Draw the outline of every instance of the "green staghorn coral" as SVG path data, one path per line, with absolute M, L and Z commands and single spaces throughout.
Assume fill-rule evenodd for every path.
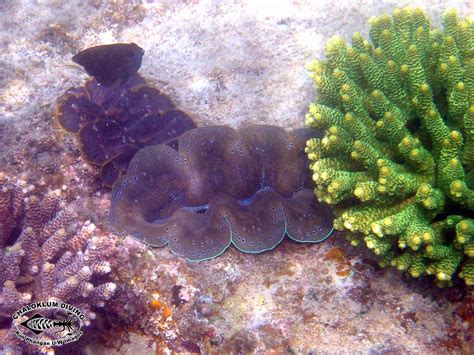
M 311 104 L 306 119 L 307 125 L 325 130 L 324 138 L 308 140 L 306 151 L 310 160 L 318 199 L 332 205 L 336 215 L 334 228 L 351 231 L 348 237 L 354 246 L 362 239 L 373 252 L 381 257 L 381 264 L 390 264 L 414 276 L 435 275 L 439 285 L 449 284 L 456 271 L 468 286 L 474 284 L 474 26 L 472 19 L 459 20 L 454 9 L 443 14 L 444 31 L 431 30 L 429 21 L 420 9 L 395 9 L 392 17 L 385 15 L 370 19 L 370 36 L 373 46 L 356 32 L 352 38 L 352 46 L 347 46 L 342 39 L 335 37 L 328 42 L 325 53 L 327 61 L 315 61 L 308 66 L 319 93 L 317 103 Z

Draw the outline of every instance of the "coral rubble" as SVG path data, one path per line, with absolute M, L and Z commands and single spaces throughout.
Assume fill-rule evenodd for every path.
M 314 61 L 309 67 L 319 94 L 318 102 L 310 106 L 306 119 L 307 125 L 324 129 L 325 137 L 308 141 L 306 150 L 310 160 L 318 199 L 332 205 L 336 215 L 334 228 L 354 232 L 347 237 L 355 244 L 362 238 L 370 249 L 381 257 L 381 264 L 390 264 L 416 277 L 435 274 L 439 285 L 449 284 L 455 272 L 469 285 L 474 285 L 474 219 L 470 218 L 474 209 L 474 57 L 474 22 L 470 19 L 459 20 L 455 11 L 449 10 L 443 14 L 444 31 L 431 30 L 429 21 L 420 9 L 395 9 L 392 17 L 385 15 L 371 19 L 369 31 L 373 46 L 356 32 L 352 38 L 352 46 L 347 46 L 342 39 L 335 37 L 328 42 L 325 54 L 328 61 Z
M 0 257 L 0 350 L 17 349 L 16 347 L 27 346 L 14 336 L 15 324 L 11 323 L 12 314 L 21 307 L 32 302 L 52 300 L 57 300 L 75 305 L 86 315 L 85 325 L 95 318 L 94 308 L 103 307 L 105 302 L 113 296 L 117 285 L 107 280 L 107 274 L 112 270 L 108 260 L 114 250 L 112 241 L 99 237 L 95 225 L 89 222 L 79 224 L 75 221 L 76 215 L 62 200 L 60 190 L 52 191 L 40 198 L 32 194 L 33 186 L 27 186 L 26 181 L 10 178 L 0 172 L 0 243 L 2 250 Z
M 213 258 L 221 254 L 232 244 L 241 251 L 249 253 L 258 253 L 272 249 L 281 242 L 286 235 L 298 242 L 322 242 L 332 233 L 332 213 L 315 200 L 312 191 L 307 157 L 304 153 L 305 142 L 308 138 L 316 136 L 316 130 L 304 128 L 288 132 L 279 127 L 268 125 L 251 125 L 237 130 L 227 126 L 213 126 L 196 128 L 181 135 L 178 141 L 178 151 L 166 145 L 157 145 L 141 149 L 132 160 L 125 176 L 117 182 L 112 191 L 111 219 L 114 226 L 153 246 L 160 247 L 168 245 L 172 252 L 193 261 L 197 261 Z

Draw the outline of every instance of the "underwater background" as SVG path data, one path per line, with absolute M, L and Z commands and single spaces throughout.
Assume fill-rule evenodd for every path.
M 314 89 L 304 64 L 315 58 L 322 60 L 326 41 L 336 33 L 348 41 L 354 31 L 367 37 L 369 18 L 405 6 L 421 7 L 430 19 L 433 27 L 441 27 L 441 15 L 446 8 L 455 8 L 461 18 L 474 13 L 472 1 L 216 1 L 1 1 L 0 8 L 0 173 L 24 189 L 17 194 L 45 196 L 41 201 L 56 201 L 49 191 L 55 191 L 68 208 L 59 204 L 53 209 L 52 216 L 41 221 L 45 226 L 60 214 L 71 242 L 68 247 L 88 253 L 101 262 L 101 267 L 90 265 L 97 272 L 90 278 L 95 297 L 84 297 L 83 308 L 94 315 L 79 342 L 55 350 L 59 352 L 83 351 L 90 353 L 232 352 L 237 353 L 274 352 L 305 353 L 313 352 L 424 353 L 469 352 L 473 345 L 473 291 L 460 282 L 447 289 L 437 288 L 430 280 L 410 278 L 392 268 L 381 268 L 366 247 L 353 248 L 337 233 L 321 244 L 299 244 L 286 239 L 273 250 L 259 254 L 244 254 L 232 247 L 215 259 L 194 264 L 174 255 L 166 248 L 149 249 L 131 237 L 119 237 L 109 230 L 110 191 L 101 186 L 97 170 L 82 160 L 73 135 L 65 134 L 54 120 L 56 101 L 68 88 L 82 85 L 88 76 L 80 67 L 71 63 L 71 57 L 82 49 L 104 43 L 135 42 L 146 51 L 140 72 L 150 83 L 167 95 L 199 125 L 224 124 L 235 128 L 248 124 L 274 124 L 290 129 L 302 127 L 309 103 L 314 100 Z M 4 290 L 0 302 L 0 350 L 24 351 L 9 338 L 9 308 L 16 309 Z

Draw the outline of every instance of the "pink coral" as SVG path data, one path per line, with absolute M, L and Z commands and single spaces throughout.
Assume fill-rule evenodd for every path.
M 9 178 L 0 172 L 0 245 L 3 249 L 0 255 L 0 316 L 1 324 L 7 324 L 6 328 L 0 329 L 0 342 L 5 350 L 20 349 L 20 341 L 14 335 L 15 326 L 8 323 L 12 315 L 17 309 L 29 303 L 38 301 L 57 300 L 75 305 L 86 315 L 85 325 L 95 318 L 94 307 L 103 307 L 116 291 L 116 284 L 112 282 L 102 282 L 101 275 L 109 274 L 111 270 L 109 259 L 115 247 L 114 241 L 101 236 L 95 225 L 89 222 L 79 223 L 73 210 L 66 205 L 59 190 L 51 191 L 41 198 L 32 194 L 33 187 L 28 187 L 25 181 Z

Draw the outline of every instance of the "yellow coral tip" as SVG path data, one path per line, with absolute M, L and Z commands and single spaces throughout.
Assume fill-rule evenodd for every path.
M 343 92 L 347 92 L 351 89 L 350 88 L 349 84 L 343 84 L 341 87 L 341 91 Z
M 450 166 L 453 168 L 454 168 L 459 164 L 459 160 L 456 158 L 452 158 L 449 162 Z
M 463 190 L 464 186 L 463 182 L 460 180 L 456 180 L 452 182 L 450 188 L 451 186 L 451 190 L 459 191 Z
M 413 44 L 409 46 L 408 49 L 409 54 L 413 55 L 417 53 L 417 49 L 415 45 L 413 45 Z
M 461 139 L 461 137 L 462 137 L 460 132 L 458 131 L 451 131 L 450 136 L 452 139 L 457 141 Z
M 463 91 L 465 87 L 464 83 L 462 82 L 458 82 L 455 87 L 457 89 L 455 90 L 462 91 Z
M 420 193 L 426 195 L 430 193 L 432 189 L 431 190 L 431 186 L 427 184 L 422 184 L 424 185 L 421 185 L 419 189 Z
M 425 232 L 422 237 L 424 242 L 426 243 L 431 241 L 432 240 L 432 236 L 430 232 Z
M 445 273 L 443 272 L 438 272 L 436 275 L 437 279 L 441 281 L 447 281 L 451 279 L 451 277 Z
M 420 87 L 420 92 L 424 94 L 430 93 L 429 92 L 429 90 L 430 88 L 428 84 L 424 83 L 425 84 L 421 84 Z
M 380 90 L 374 90 L 371 95 L 372 95 L 372 97 L 376 98 L 380 98 L 382 94 Z
M 465 221 L 461 221 L 459 224 L 459 228 L 464 231 L 467 231 L 469 227 L 469 224 Z
M 443 14 L 443 16 L 450 17 L 455 17 L 457 16 L 457 12 L 454 8 L 450 8 L 446 10 Z
M 389 120 L 393 119 L 393 114 L 390 112 L 388 111 L 384 113 L 384 118 L 385 120 Z
M 336 126 L 331 126 L 328 131 L 329 131 L 330 134 L 336 135 L 338 132 L 338 127 Z
M 386 40 L 388 40 L 390 36 L 390 31 L 386 29 L 384 29 L 383 31 L 382 29 L 381 36 Z
M 410 157 L 413 159 L 417 159 L 415 158 L 419 157 L 420 152 L 419 149 L 412 149 L 410 152 Z
M 342 77 L 343 72 L 339 69 L 338 68 L 334 69 L 334 70 L 332 74 L 333 78 L 337 79 Z
M 358 149 L 362 148 L 362 142 L 359 140 L 355 140 L 353 144 L 354 148 Z
M 385 166 L 384 166 L 380 168 L 380 174 L 386 176 L 390 175 L 391 173 L 391 169 L 389 167 Z

